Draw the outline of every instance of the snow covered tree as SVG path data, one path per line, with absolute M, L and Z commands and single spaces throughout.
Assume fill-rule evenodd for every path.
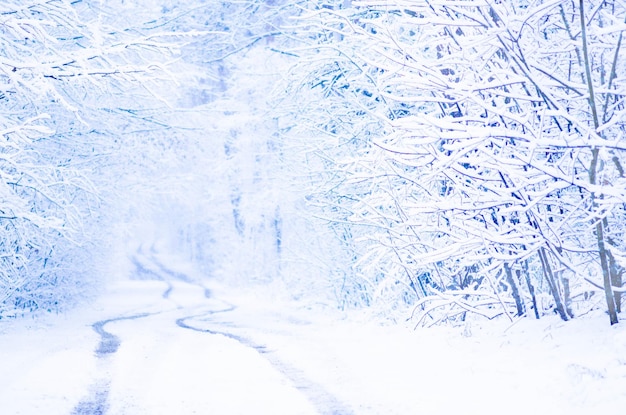
M 619 237 L 606 235 L 608 229 L 621 229 L 623 214 L 623 90 L 624 68 L 620 57 L 622 24 L 626 11 L 620 5 L 604 2 L 556 4 L 552 3 L 448 1 L 440 3 L 355 1 L 347 7 L 325 7 L 314 2 L 300 24 L 307 36 L 291 93 L 297 95 L 301 110 L 295 123 L 308 141 L 309 152 L 319 158 L 309 167 L 318 174 L 313 181 L 320 187 L 310 197 L 334 226 L 344 227 L 348 245 L 355 251 L 351 273 L 362 298 L 379 297 L 390 307 L 416 304 L 417 321 L 463 318 L 471 311 L 487 317 L 521 315 L 533 309 L 536 317 L 552 308 L 565 320 L 572 317 L 586 292 L 595 290 L 587 281 L 602 275 L 611 322 L 616 322 L 614 285 L 620 290 L 620 261 L 623 245 Z
M 176 51 L 170 33 L 142 33 L 131 26 L 115 26 L 117 13 L 103 6 L 79 1 L 52 0 L 48 1 L 8 1 L 1 4 L 0 101 L 1 159 L 2 224 L 0 278 L 0 316 L 10 316 L 25 310 L 53 310 L 66 305 L 85 286 L 91 284 L 95 276 L 88 273 L 98 255 L 94 255 L 108 237 L 101 227 L 114 213 L 102 210 L 104 186 L 114 187 L 117 183 L 114 172 L 110 170 L 122 145 L 123 132 L 134 123 L 151 124 L 150 116 L 135 112 L 139 107 L 148 108 L 158 101 L 158 94 L 150 88 L 161 85 L 167 76 L 165 65 Z

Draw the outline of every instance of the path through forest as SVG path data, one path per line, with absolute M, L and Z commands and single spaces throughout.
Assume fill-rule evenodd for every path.
M 322 388 L 283 362 L 262 344 L 232 333 L 233 328 L 212 320 L 214 315 L 231 313 L 237 307 L 213 296 L 210 290 L 184 273 L 169 269 L 157 259 L 154 252 L 144 254 L 140 252 L 131 258 L 135 268 L 134 279 L 163 282 L 163 289 L 143 311 L 126 313 L 95 322 L 91 325 L 100 338 L 94 354 L 98 371 L 87 393 L 72 410 L 72 415 L 119 414 L 229 413 L 306 414 L 351 414 L 351 410 Z M 131 299 L 135 296 L 131 290 L 121 296 Z
M 13 322 L 0 327 L 0 413 L 10 415 L 58 415 L 259 414 L 263 415 L 332 414 L 386 415 L 463 413 L 470 414 L 528 413 L 585 414 L 613 410 L 626 405 L 626 360 L 622 357 L 626 346 L 626 332 L 620 327 L 600 324 L 605 315 L 588 316 L 565 324 L 558 319 L 523 320 L 513 326 L 494 323 L 469 325 L 461 331 L 442 328 L 413 331 L 398 326 L 386 327 L 326 310 L 234 293 L 194 273 L 181 261 L 152 249 L 138 250 L 129 257 L 128 276 L 117 280 L 101 298 L 73 314 Z

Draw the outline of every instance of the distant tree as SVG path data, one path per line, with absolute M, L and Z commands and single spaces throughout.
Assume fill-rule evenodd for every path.
M 272 1 L 170 2 L 164 5 L 159 16 L 141 30 L 193 34 L 181 48 L 180 58 L 173 66 L 178 87 L 170 116 L 158 116 L 163 125 L 183 127 L 169 129 L 164 143 L 172 143 L 170 150 L 162 153 L 154 147 L 149 159 L 161 157 L 165 165 L 173 167 L 165 174 L 161 166 L 153 171 L 140 166 L 139 171 L 150 171 L 172 185 L 160 194 L 151 192 L 145 180 L 137 179 L 132 185 L 143 188 L 140 194 L 150 194 L 155 197 L 143 197 L 142 201 L 153 200 L 146 208 L 169 236 L 177 234 L 177 248 L 186 253 L 209 275 L 240 286 L 278 279 L 284 263 L 285 240 L 288 236 L 290 201 L 281 169 L 281 147 L 277 129 L 278 122 L 270 107 L 273 92 L 289 54 L 284 51 L 289 31 L 281 26 L 292 12 L 292 2 Z M 176 160 L 176 156 L 185 161 L 181 165 Z

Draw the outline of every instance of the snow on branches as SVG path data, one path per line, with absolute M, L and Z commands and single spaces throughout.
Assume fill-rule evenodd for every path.
M 103 232 L 92 232 L 101 202 L 99 185 L 93 182 L 100 179 L 107 157 L 119 149 L 119 133 L 137 114 L 132 112 L 143 105 L 142 96 L 131 92 L 140 90 L 154 102 L 159 95 L 151 92 L 167 76 L 165 68 L 169 60 L 173 59 L 178 47 L 171 34 L 141 31 L 131 26 L 112 28 L 114 10 L 81 1 L 49 0 L 9 1 L 0 5 L 0 174 L 0 224 L 3 230 L 0 240 L 0 317 L 15 315 L 25 311 L 59 309 L 72 299 L 93 276 L 85 274 L 95 266 L 89 252 L 102 241 Z
M 312 8 L 298 21 L 305 32 L 301 61 L 294 67 L 293 88 L 297 88 L 299 105 L 299 134 L 305 134 L 307 151 L 319 159 L 312 167 L 317 188 L 310 196 L 323 216 L 350 235 L 347 243 L 356 252 L 350 269 L 354 286 L 343 295 L 380 299 L 381 308 L 416 307 L 413 314 L 420 324 L 465 319 L 468 312 L 485 316 L 557 313 L 566 321 L 596 304 L 590 279 L 605 288 L 610 313 L 621 305 L 622 275 L 623 242 L 625 125 L 622 31 L 626 11 L 620 4 L 594 1 L 579 3 L 510 1 L 377 2 L 364 0 L 351 2 L 351 7 Z

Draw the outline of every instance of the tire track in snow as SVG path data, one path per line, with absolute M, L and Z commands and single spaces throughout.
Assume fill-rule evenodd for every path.
M 99 321 L 92 325 L 93 328 L 101 337 L 99 345 L 95 352 L 97 357 L 101 359 L 104 355 L 116 353 L 121 343 L 119 337 L 103 329 L 105 325 L 114 322 L 126 320 L 132 320 L 158 314 L 160 313 L 141 313 L 135 315 L 120 317 Z
M 188 321 L 221 313 L 227 313 L 236 309 L 235 305 L 220 300 L 225 304 L 225 308 L 207 310 L 202 313 L 176 319 L 176 325 L 181 328 L 203 333 L 223 336 L 237 342 L 245 347 L 254 349 L 276 369 L 288 379 L 297 390 L 303 393 L 321 415 L 354 415 L 353 410 L 341 402 L 321 385 L 314 382 L 307 378 L 306 374 L 302 371 L 280 359 L 274 351 L 269 350 L 267 346 L 256 343 L 250 339 L 225 331 L 197 327 L 188 323 Z M 195 282 L 185 274 L 171 270 L 155 258 L 153 249 L 150 260 L 165 274 L 177 279 L 202 288 L 206 299 L 212 299 L 211 291 L 202 285 Z
M 108 409 L 108 396 L 109 384 L 104 384 L 102 385 L 96 385 L 91 388 L 95 391 L 89 396 L 94 396 L 90 399 L 84 400 L 78 403 L 71 413 L 71 415 L 104 415 Z
M 117 317 L 98 321 L 92 324 L 92 328 L 100 337 L 100 341 L 95 351 L 96 358 L 99 360 L 99 366 L 103 365 L 102 361 L 108 356 L 112 355 L 117 352 L 121 344 L 120 338 L 104 328 L 107 324 L 127 320 L 133 320 L 159 314 L 159 312 L 151 313 L 140 313 L 128 316 Z M 90 389 L 88 397 L 80 401 L 74 408 L 70 415 L 105 415 L 108 409 L 108 399 L 110 387 L 110 381 L 102 377 L 94 382 Z M 145 276 L 139 279 L 155 279 L 166 283 L 167 287 L 161 295 L 163 299 L 168 299 L 173 289 L 172 284 L 157 273 L 143 266 L 136 256 L 132 256 L 131 261 L 135 266 L 136 270 L 136 275 Z M 98 372 L 104 372 L 100 366 Z
M 118 317 L 99 321 L 91 325 L 93 330 L 100 335 L 100 341 L 95 351 L 95 355 L 99 361 L 117 352 L 122 342 L 119 337 L 104 329 L 106 324 L 127 320 L 133 320 L 150 316 L 160 313 L 140 313 L 134 315 Z M 102 378 L 94 383 L 91 387 L 91 391 L 86 399 L 81 400 L 72 411 L 71 415 L 104 415 L 108 408 L 108 398 L 110 386 L 110 381 Z M 104 372 L 100 367 L 98 372 Z
M 156 251 L 153 246 L 151 249 L 151 255 L 149 259 L 159 270 L 163 274 L 168 275 L 174 279 L 202 289 L 204 297 L 208 299 L 212 297 L 211 290 L 200 283 L 196 282 L 184 273 L 175 271 L 168 268 L 155 257 Z M 164 282 L 168 285 L 168 289 L 164 292 L 163 296 L 164 300 L 168 298 L 173 290 L 173 286 L 170 281 L 157 272 L 146 268 L 140 263 L 135 255 L 132 260 L 138 271 L 144 274 L 153 276 L 153 278 Z
M 304 372 L 280 359 L 273 350 L 268 349 L 267 346 L 257 343 L 248 338 L 225 331 L 197 327 L 188 323 L 188 321 L 221 313 L 226 313 L 235 310 L 236 306 L 229 304 L 225 309 L 209 310 L 203 313 L 177 319 L 176 324 L 181 328 L 214 335 L 220 335 L 235 341 L 246 347 L 254 349 L 276 369 L 282 374 L 287 377 L 294 387 L 299 391 L 304 394 L 311 403 L 321 415 L 354 415 L 354 411 L 348 406 L 341 402 L 321 385 L 310 380 Z
M 184 273 L 175 271 L 168 268 L 162 263 L 153 255 L 152 255 L 150 259 L 152 263 L 156 265 L 159 269 L 163 273 L 172 277 L 175 279 L 188 283 L 195 285 L 199 284 L 194 283 L 192 279 Z
M 167 299 L 169 298 L 173 290 L 173 285 L 161 275 L 156 272 L 145 267 L 138 259 L 135 254 L 131 259 L 131 261 L 135 267 L 136 271 L 134 275 L 143 276 L 137 279 L 150 279 L 164 282 L 167 286 L 167 288 L 162 294 L 162 298 Z

